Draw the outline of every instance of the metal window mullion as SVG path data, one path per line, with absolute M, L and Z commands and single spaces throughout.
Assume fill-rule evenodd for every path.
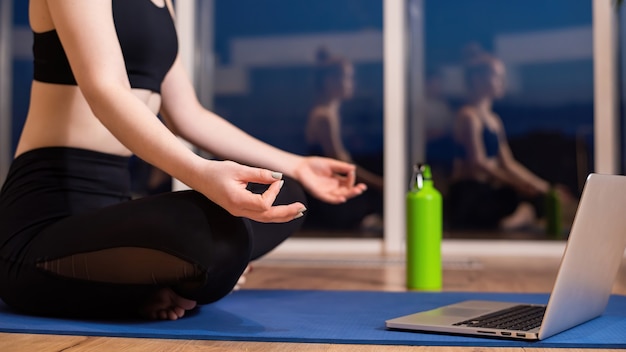
M 407 111 L 407 50 L 408 44 L 406 11 L 408 7 L 406 0 L 383 0 L 383 61 L 384 83 L 384 215 L 384 253 L 398 253 L 404 251 L 404 243 L 406 223 L 404 200 L 408 180 L 407 171 Z
M 12 82 L 13 78 L 12 71 L 12 49 L 13 7 L 12 0 L 0 0 L 0 185 L 4 182 L 12 157 L 12 93 Z
M 618 50 L 617 33 L 617 13 L 614 7 L 614 2 L 606 0 L 593 0 L 592 4 L 593 45 L 594 94 L 594 172 L 608 174 L 617 174 L 619 170 L 619 148 L 618 99 L 617 89 L 618 83 L 617 54 Z

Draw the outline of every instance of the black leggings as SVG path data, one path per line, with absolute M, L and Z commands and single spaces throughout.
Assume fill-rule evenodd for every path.
M 538 216 L 542 217 L 544 213 L 543 206 L 543 197 L 527 198 L 520 196 L 512 187 L 496 187 L 487 183 L 470 180 L 463 180 L 452 184 L 448 196 L 446 210 L 447 221 L 452 228 L 459 229 L 468 229 L 472 230 L 483 229 L 496 229 L 499 225 L 502 219 L 512 214 L 522 202 L 529 202 L 534 208 Z
M 14 160 L 0 195 L 0 298 L 13 308 L 32 314 L 43 315 L 93 317 L 133 315 L 158 289 L 169 287 L 183 297 L 205 304 L 218 300 L 230 292 L 249 262 L 269 252 L 300 227 L 303 217 L 287 223 L 267 224 L 233 216 L 198 192 L 192 191 L 174 192 L 131 200 L 127 158 L 80 149 L 60 147 L 49 147 L 26 152 Z M 294 180 L 286 179 L 275 204 L 286 204 L 297 201 L 305 203 L 305 194 Z M 261 192 L 268 186 L 250 185 L 252 192 Z

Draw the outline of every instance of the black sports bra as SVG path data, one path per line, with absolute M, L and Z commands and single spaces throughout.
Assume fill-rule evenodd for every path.
M 178 51 L 178 44 L 175 26 L 167 5 L 162 8 L 153 4 L 151 0 L 113 0 L 113 16 L 117 34 L 123 54 L 129 80 L 132 88 L 141 88 L 160 93 L 162 81 L 174 62 Z M 47 32 L 34 33 L 33 53 L 34 57 L 34 79 L 41 82 L 72 85 L 77 84 L 69 64 L 67 57 L 55 29 Z

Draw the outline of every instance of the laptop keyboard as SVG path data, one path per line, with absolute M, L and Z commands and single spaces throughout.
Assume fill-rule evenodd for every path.
M 521 331 L 528 331 L 540 326 L 545 312 L 545 306 L 518 305 L 516 306 L 478 317 L 453 324 L 455 326 L 462 326 L 512 330 Z

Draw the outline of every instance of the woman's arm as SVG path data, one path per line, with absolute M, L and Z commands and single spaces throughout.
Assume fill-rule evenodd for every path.
M 280 150 L 251 136 L 216 114 L 204 108 L 198 100 L 195 91 L 181 62 L 178 58 L 166 76 L 162 86 L 162 103 L 161 114 L 169 127 L 172 131 L 191 143 L 221 158 L 233 160 L 249 165 L 266 168 L 282 172 L 291 177 L 295 177 L 297 167 L 303 161 L 303 157 Z
M 314 195 L 320 199 L 332 203 L 340 203 L 362 193 L 366 187 L 361 184 L 355 185 L 355 167 L 351 164 L 326 158 L 304 157 L 283 151 L 256 139 L 217 115 L 205 109 L 199 102 L 189 79 L 181 63 L 177 60 L 165 79 L 162 88 L 162 105 L 161 114 L 172 131 L 193 144 L 222 158 L 279 171 L 299 181 Z
M 338 119 L 328 115 L 327 113 L 314 112 L 314 114 L 310 117 L 311 121 L 310 129 L 315 141 L 319 144 L 324 154 L 329 157 L 334 158 L 348 162 L 352 162 L 351 156 L 343 144 L 341 138 L 341 128 Z
M 57 32 L 62 43 L 79 87 L 94 114 L 107 129 L 128 148 L 142 158 L 185 182 L 192 182 L 186 175 L 193 174 L 198 167 L 198 158 L 186 148 L 169 132 L 144 103 L 133 94 L 129 83 L 121 50 L 113 22 L 111 1 L 49 0 L 48 7 Z
M 500 153 L 499 155 L 500 161 L 503 167 L 511 176 L 519 179 L 521 183 L 525 184 L 526 192 L 533 194 L 546 194 L 550 188 L 550 184 L 529 170 L 515 159 L 509 146 L 506 137 L 503 132 L 500 137 L 501 142 L 500 145 Z
M 313 119 L 311 128 L 314 130 L 315 138 L 322 148 L 324 155 L 333 158 L 347 162 L 353 163 L 351 156 L 343 144 L 341 138 L 341 130 L 338 119 L 328 116 L 317 115 L 310 118 Z M 362 182 L 378 190 L 382 191 L 384 186 L 383 178 L 356 164 L 357 181 Z
M 526 182 L 502 167 L 498 161 L 493 158 L 487 157 L 483 139 L 483 123 L 480 118 L 467 109 L 460 110 L 458 118 L 457 134 L 466 151 L 466 160 L 470 166 L 478 170 L 487 174 L 491 178 L 498 182 L 511 186 L 521 191 L 527 188 Z M 500 146 L 502 144 L 500 139 Z
M 113 22 L 111 1 L 57 0 L 48 0 L 48 8 L 80 89 L 95 116 L 122 143 L 135 154 L 207 196 L 233 214 L 267 222 L 287 221 L 299 215 L 304 209 L 303 204 L 297 203 L 284 206 L 271 206 L 282 184 L 271 171 L 251 168 L 232 163 L 222 163 L 202 159 L 187 148 L 163 125 L 144 103 L 133 94 L 129 83 L 121 50 Z M 261 195 L 255 195 L 245 189 L 247 182 L 271 183 L 269 189 Z
M 222 158 L 283 172 L 299 181 L 311 194 L 324 201 L 331 203 L 341 203 L 362 193 L 367 187 L 362 184 L 355 184 L 355 166 L 348 163 L 326 158 L 310 157 L 303 157 L 278 149 L 251 136 L 217 115 L 205 109 L 198 100 L 190 80 L 180 61 L 176 61 L 166 76 L 162 86 L 162 104 L 161 113 L 171 130 L 193 144 Z

